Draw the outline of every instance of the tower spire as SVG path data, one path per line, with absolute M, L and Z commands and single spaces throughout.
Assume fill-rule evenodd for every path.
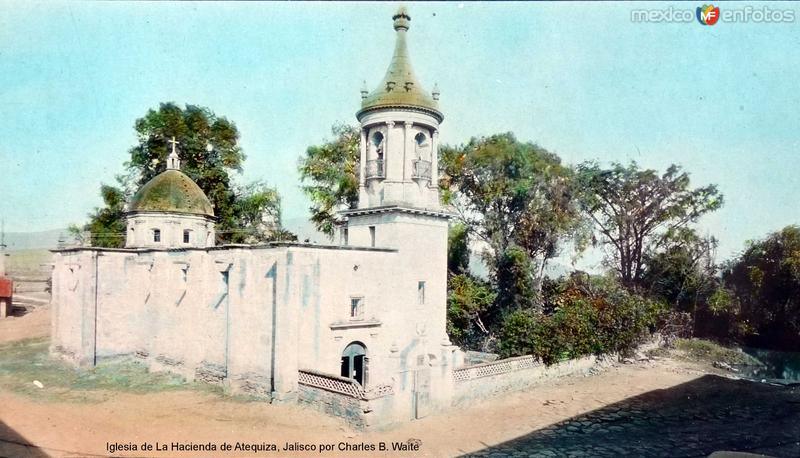
M 408 31 L 410 24 L 411 17 L 408 15 L 407 8 L 401 4 L 395 14 L 392 18 L 394 21 L 394 29 L 399 32 L 401 30 Z
M 444 117 L 438 110 L 438 103 L 431 94 L 425 91 L 417 79 L 412 68 L 407 42 L 407 32 L 409 31 L 411 18 L 405 6 L 401 5 L 392 17 L 393 21 L 393 27 L 396 32 L 396 37 L 394 51 L 384 77 L 375 90 L 370 93 L 362 90 L 362 104 L 361 109 L 356 115 L 359 119 L 366 112 L 383 107 L 394 106 L 399 106 L 415 108 L 432 114 L 441 121 Z

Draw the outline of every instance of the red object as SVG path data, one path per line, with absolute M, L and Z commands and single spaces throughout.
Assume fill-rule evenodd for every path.
M 13 294 L 13 283 L 11 279 L 6 277 L 0 277 L 0 298 L 11 298 Z

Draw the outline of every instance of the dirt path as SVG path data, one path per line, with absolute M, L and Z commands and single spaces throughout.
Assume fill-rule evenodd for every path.
M 10 316 L 0 320 L 0 344 L 22 339 L 36 337 L 41 337 L 49 335 L 50 329 L 50 320 L 49 307 L 37 307 L 32 311 L 21 316 Z
M 272 405 L 255 402 L 241 402 L 195 391 L 167 392 L 142 394 L 114 393 L 97 403 L 45 402 L 18 394 L 0 391 L 0 456 L 67 456 L 110 455 L 106 443 L 137 444 L 136 452 L 117 453 L 113 456 L 364 456 L 452 456 L 484 450 L 530 434 L 548 426 L 645 393 L 672 388 L 697 379 L 705 374 L 701 367 L 671 358 L 646 363 L 614 366 L 595 376 L 566 378 L 526 392 L 516 393 L 466 409 L 435 415 L 382 432 L 359 433 L 351 431 L 340 421 L 291 405 Z M 0 342 L 46 334 L 48 324 L 46 308 L 0 324 Z M 165 444 L 175 442 L 201 444 L 213 443 L 217 448 L 214 452 L 142 451 L 139 447 L 143 442 Z M 376 445 L 383 441 L 391 448 L 391 442 L 407 443 L 410 438 L 421 443 L 419 451 L 398 452 L 352 451 L 362 443 Z M 220 451 L 222 442 L 256 444 L 269 443 L 278 446 L 278 452 Z M 334 447 L 333 452 L 321 453 L 317 450 L 294 452 L 281 451 L 287 442 L 315 445 L 326 443 Z M 350 450 L 339 452 L 340 443 L 349 444 Z M 33 444 L 39 448 L 28 447 L 22 444 Z
M 287 441 L 312 444 L 346 442 L 351 444 L 419 440 L 422 445 L 418 452 L 382 454 L 389 456 L 451 456 L 475 451 L 519 437 L 546 426 L 647 391 L 668 387 L 694 379 L 701 374 L 664 361 L 651 366 L 618 366 L 596 376 L 567 379 L 527 392 L 514 394 L 467 409 L 429 417 L 385 432 L 365 433 L 351 432 L 342 422 L 297 407 L 237 402 L 195 392 L 160 393 L 140 395 L 118 394 L 106 401 L 95 404 L 69 403 L 45 403 L 10 393 L 0 393 L 0 421 L 24 439 L 16 441 L 35 444 L 50 456 L 69 456 L 73 453 L 107 455 L 106 442 L 132 443 L 213 442 L 275 443 L 281 449 Z M 289 453 L 230 452 L 223 456 L 285 456 Z M 220 456 L 214 453 L 149 453 L 149 456 Z M 377 456 L 375 452 L 358 453 L 346 452 L 345 456 Z M 321 456 L 319 452 L 290 454 L 294 456 Z M 126 456 L 143 456 L 140 451 Z

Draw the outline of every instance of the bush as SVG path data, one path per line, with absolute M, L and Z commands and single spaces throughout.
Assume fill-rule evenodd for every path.
M 614 282 L 600 278 L 574 278 L 566 281 L 563 291 L 552 300 L 553 312 L 548 314 L 527 310 L 518 310 L 506 316 L 500 339 L 500 352 L 503 357 L 532 354 L 547 365 L 563 360 L 594 354 L 617 353 L 624 356 L 630 353 L 653 331 L 665 308 L 660 304 L 629 293 Z
M 501 356 L 504 357 L 533 354 L 538 346 L 536 343 L 542 316 L 537 316 L 537 314 L 531 310 L 518 310 L 509 314 L 504 321 L 499 344 L 499 351 Z

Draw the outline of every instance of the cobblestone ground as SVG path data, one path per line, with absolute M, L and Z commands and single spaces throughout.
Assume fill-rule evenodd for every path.
M 704 457 L 715 451 L 724 450 L 766 454 L 777 457 L 800 457 L 800 387 L 780 387 L 707 375 L 696 380 L 664 390 L 656 390 L 582 415 L 466 456 L 477 457 Z

